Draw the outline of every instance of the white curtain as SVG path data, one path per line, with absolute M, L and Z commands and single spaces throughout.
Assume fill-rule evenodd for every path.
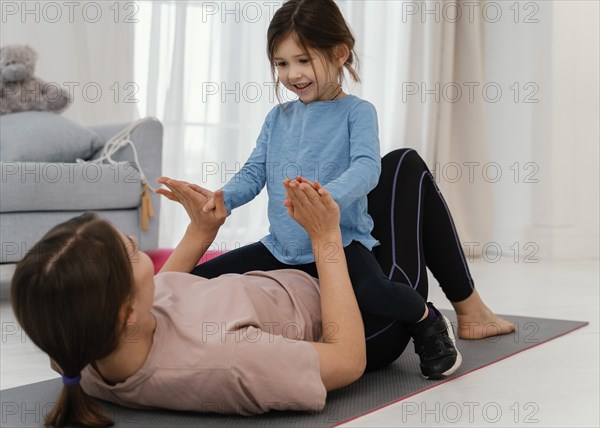
M 146 90 L 147 103 L 140 103 L 140 115 L 156 116 L 163 122 L 165 129 L 163 174 L 196 183 L 213 190 L 222 187 L 243 164 L 252 151 L 264 119 L 275 101 L 268 63 L 265 52 L 267 27 L 270 20 L 269 9 L 243 9 L 240 2 L 232 3 L 228 13 L 213 2 L 155 2 L 141 3 L 141 22 L 136 31 L 136 78 Z M 221 230 L 212 249 L 229 250 L 256 241 L 267 233 L 266 212 L 266 195 L 260 195 L 256 200 L 236 210 Z M 185 212 L 176 204 L 164 199 L 161 211 L 160 246 L 173 247 L 183 233 L 187 222 Z
M 140 115 L 157 116 L 165 124 L 164 174 L 200 184 L 211 189 L 221 187 L 243 163 L 253 148 L 266 113 L 277 102 L 274 96 L 266 53 L 266 33 L 273 9 L 271 4 L 252 2 L 174 2 L 141 2 L 141 23 L 136 28 L 136 79 L 147 92 L 147 103 L 139 103 Z M 372 102 L 378 109 L 382 154 L 401 147 L 412 147 L 418 150 L 433 171 L 447 172 L 454 161 L 463 166 L 465 160 L 485 164 L 488 156 L 484 110 L 480 102 L 434 100 L 436 95 L 424 95 L 425 91 L 453 82 L 482 81 L 484 36 L 481 22 L 422 19 L 421 13 L 412 13 L 411 5 L 421 5 L 426 2 L 374 1 L 338 1 L 356 37 L 362 85 L 349 84 L 349 91 Z M 437 180 L 453 212 L 462 241 L 488 242 L 492 219 L 491 192 L 480 183 L 471 183 L 464 178 L 455 182 L 453 176 L 438 174 Z M 219 234 L 214 249 L 228 250 L 257 240 L 267 232 L 266 195 L 262 194 L 255 201 L 235 211 Z M 165 199 L 161 213 L 161 245 L 171 247 L 177 242 L 187 224 L 183 210 Z
M 469 97 L 468 90 L 474 87 L 481 95 L 481 88 L 485 83 L 484 57 L 485 37 L 481 11 L 486 3 L 478 1 L 476 10 L 472 1 L 469 6 L 462 0 L 454 2 L 438 1 L 417 2 L 411 1 L 369 1 L 339 1 L 340 8 L 353 29 L 357 40 L 357 53 L 362 62 L 361 73 L 362 87 L 354 91 L 375 104 L 379 114 L 382 154 L 401 147 L 412 147 L 419 152 L 433 172 L 451 210 L 462 242 L 487 243 L 492 238 L 493 210 L 491 183 L 481 180 L 469 180 L 469 169 L 489 163 L 489 149 L 484 100 L 481 96 Z M 469 7 L 477 12 L 469 15 Z

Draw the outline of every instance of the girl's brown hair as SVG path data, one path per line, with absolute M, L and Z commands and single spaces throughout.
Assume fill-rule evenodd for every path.
M 275 52 L 279 46 L 287 37 L 292 36 L 301 49 L 308 55 L 308 50 L 312 49 L 318 52 L 325 60 L 326 67 L 336 59 L 335 47 L 346 44 L 349 50 L 349 55 L 344 65 L 352 78 L 356 82 L 360 82 L 360 78 L 354 66 L 358 67 L 358 59 L 354 51 L 355 39 L 340 10 L 333 0 L 288 0 L 275 13 L 270 23 L 267 34 L 267 53 L 271 66 L 271 71 L 273 78 L 276 82 L 276 92 L 279 100 L 279 80 L 276 76 L 276 65 L 274 59 Z M 338 83 L 342 85 L 344 76 L 342 70 L 338 75 Z
M 117 231 L 106 221 L 91 213 L 87 213 L 54 227 L 33 247 L 17 265 L 12 281 L 11 290 L 12 305 L 17 320 L 35 344 L 46 353 L 61 369 L 65 377 L 76 377 L 85 366 L 107 356 L 116 349 L 125 327 L 125 320 L 120 319 L 121 308 L 133 297 L 134 283 L 132 270 L 127 248 Z M 112 425 L 112 421 L 100 406 L 84 392 L 79 384 L 63 386 L 60 398 L 45 419 L 46 425 L 61 426 L 69 425 L 86 426 L 103 426 Z

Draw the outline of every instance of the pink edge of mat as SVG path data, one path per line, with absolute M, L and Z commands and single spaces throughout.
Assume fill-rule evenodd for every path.
M 343 421 L 331 426 L 336 427 L 351 421 L 375 412 L 396 403 L 438 386 L 444 384 L 491 365 L 520 353 L 526 351 L 543 344 L 563 336 L 589 325 L 589 322 L 583 324 L 556 336 L 547 339 L 534 345 L 517 351 L 507 355 L 499 359 L 473 369 L 461 374 L 436 383 L 428 387 L 419 390 L 414 393 L 407 395 L 371 410 Z M 584 321 L 575 321 L 579 323 Z
M 151 259 L 153 263 L 155 276 L 162 267 L 174 250 L 170 248 L 162 248 L 160 249 L 146 252 Z M 199 261 L 198 265 L 212 259 L 224 253 L 224 251 L 207 251 L 202 257 Z

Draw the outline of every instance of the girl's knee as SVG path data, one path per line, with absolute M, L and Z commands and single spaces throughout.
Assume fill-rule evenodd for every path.
M 417 151 L 411 148 L 401 148 L 393 151 L 385 155 L 382 160 L 382 166 L 385 168 L 392 168 L 395 170 L 400 162 L 402 163 L 402 169 L 407 169 L 411 171 L 421 171 L 428 170 L 428 167 Z
M 414 149 L 410 148 L 399 148 L 401 149 L 396 149 L 390 152 L 383 156 L 382 160 L 384 161 L 391 162 L 389 161 L 395 162 L 399 161 L 407 152 L 415 151 Z

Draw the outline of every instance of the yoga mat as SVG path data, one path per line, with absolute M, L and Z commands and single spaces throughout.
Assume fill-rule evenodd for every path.
M 247 417 L 232 415 L 206 414 L 159 410 L 145 411 L 134 410 L 102 402 L 115 423 L 114 427 L 164 427 L 168 426 L 187 427 L 281 427 L 328 427 L 338 425 L 459 377 L 573 331 L 588 324 L 584 322 L 501 315 L 517 326 L 514 334 L 474 341 L 458 340 L 457 345 L 463 357 L 462 367 L 450 378 L 438 381 L 424 380 L 420 375 L 418 358 L 411 343 L 400 358 L 384 369 L 364 375 L 360 380 L 349 386 L 329 393 L 324 411 L 319 412 L 289 412 L 274 411 L 262 415 Z M 51 380 L 0 391 L 0 399 L 2 410 L 0 426 L 21 427 L 40 426 L 57 399 L 62 385 L 60 379 Z M 452 311 L 442 311 L 456 327 L 456 319 Z

